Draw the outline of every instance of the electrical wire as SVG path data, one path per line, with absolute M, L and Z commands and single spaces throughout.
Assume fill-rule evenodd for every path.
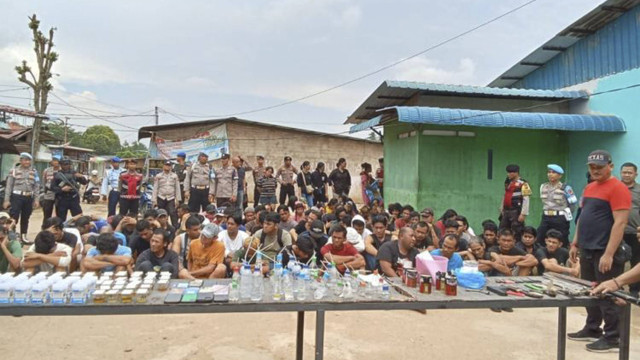
M 137 113 L 142 111 L 139 110 L 135 110 L 120 106 L 121 105 L 116 105 L 105 102 L 88 97 L 81 94 L 74 93 L 64 90 L 58 89 L 54 89 L 53 92 L 58 92 L 56 91 L 62 92 L 75 96 L 81 97 L 97 103 L 124 110 Z
M 106 122 L 120 126 L 126 128 L 135 130 L 139 130 L 138 129 L 116 122 L 107 118 L 104 118 L 98 115 L 93 114 L 81 109 L 81 108 L 75 106 L 71 104 L 54 93 L 49 93 L 53 96 L 68 106 L 69 106 L 81 112 L 94 117 L 94 118 L 102 120 Z

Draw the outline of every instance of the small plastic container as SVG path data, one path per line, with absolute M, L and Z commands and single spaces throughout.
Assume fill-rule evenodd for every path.
M 159 280 L 156 284 L 156 289 L 160 291 L 163 291 L 168 290 L 169 286 L 169 280 Z
M 162 271 L 160 274 L 160 278 L 171 278 L 172 273 L 167 271 Z
M 128 272 L 126 271 L 118 271 L 115 275 L 116 278 L 127 278 L 128 276 Z
M 104 290 L 99 289 L 94 291 L 93 292 L 91 296 L 92 302 L 95 304 L 104 304 L 106 301 L 106 291 Z
M 56 282 L 65 278 L 66 274 L 63 272 L 56 272 L 52 274 L 47 278 L 54 281 L 55 282 Z
M 5 281 L 11 279 L 15 276 L 15 273 L 13 272 L 6 272 L 8 273 L 0 274 L 0 282 L 4 282 Z
M 131 274 L 131 278 L 140 278 L 144 276 L 144 272 L 142 271 L 135 271 Z
M 114 283 L 114 281 L 112 280 L 106 280 L 102 282 L 100 286 L 102 287 L 106 287 L 105 286 L 110 288 Z
M 114 281 L 114 284 L 124 284 L 128 283 L 128 278 L 122 277 L 116 277 Z
M 45 282 L 40 282 L 32 286 L 31 295 L 31 304 L 44 304 L 48 303 L 49 297 L 49 293 L 48 284 Z
M 28 304 L 30 301 L 30 297 L 32 284 L 25 281 L 23 281 L 16 284 L 14 288 L 13 299 L 13 304 Z
M 38 282 L 47 278 L 48 276 L 49 275 L 45 272 L 39 272 L 31 277 L 30 279 L 35 281 Z
M 83 273 L 80 271 L 76 271 L 70 274 L 69 275 L 69 276 L 76 277 L 82 277 Z
M 120 291 L 124 289 L 125 285 L 126 284 L 114 284 L 111 289 L 113 290 L 117 290 Z
M 68 283 L 64 280 L 55 283 L 51 286 L 50 299 L 51 304 L 66 304 L 67 300 L 68 287 Z
M 108 290 L 105 295 L 106 295 L 106 299 L 107 303 L 112 304 L 116 304 L 120 302 L 120 292 L 119 290 L 115 290 L 111 289 L 113 290 Z
M 138 289 L 149 290 L 150 292 L 153 287 L 152 285 L 146 284 L 141 284 Z
M 135 290 L 139 287 L 140 283 L 139 283 L 133 282 L 135 283 L 129 283 L 125 286 L 125 290 Z
M 103 276 L 109 279 L 113 279 L 114 275 L 115 274 L 111 271 L 106 271 L 108 272 L 103 272 L 102 275 Z
M 13 277 L 17 280 L 21 281 L 26 280 L 30 278 L 32 274 L 28 272 L 23 272 Z
M 124 304 L 129 304 L 133 302 L 133 298 L 134 290 L 126 289 L 121 291 L 121 302 Z
M 149 295 L 150 294 L 150 290 L 148 289 L 138 289 L 135 293 L 135 302 L 138 303 L 146 303 Z
M 72 284 L 76 282 L 81 280 L 81 277 L 79 276 L 75 276 L 69 275 L 65 280 L 70 284 Z
M 75 282 L 72 286 L 70 299 L 70 303 L 80 305 L 85 304 L 87 299 L 87 284 L 81 281 Z
M 8 304 L 12 302 L 13 289 L 14 285 L 13 286 L 13 281 L 6 281 L 2 283 L 0 283 L 0 304 Z

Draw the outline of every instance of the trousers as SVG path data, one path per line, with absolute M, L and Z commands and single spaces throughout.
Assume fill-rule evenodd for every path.
M 33 210 L 33 198 L 30 196 L 26 196 L 14 194 L 11 194 L 10 199 L 10 203 L 11 207 L 9 212 L 11 217 L 15 220 L 20 222 L 20 234 L 26 235 L 28 230 L 29 220 Z

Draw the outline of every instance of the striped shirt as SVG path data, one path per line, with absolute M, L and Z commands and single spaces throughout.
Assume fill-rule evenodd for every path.
M 261 196 L 275 196 L 276 192 L 277 182 L 276 178 L 272 177 L 264 177 L 260 179 L 259 178 L 258 184 L 260 191 Z

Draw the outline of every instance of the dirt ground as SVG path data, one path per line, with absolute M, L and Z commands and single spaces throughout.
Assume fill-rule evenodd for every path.
M 296 317 L 294 313 L 270 313 L 266 314 L 217 314 L 183 315 L 32 317 L 2 318 L 0 350 L 3 360 L 22 359 L 155 359 L 168 360 L 191 359 L 290 359 L 295 357 Z M 494 313 L 487 310 L 450 310 L 430 311 L 425 315 L 410 311 L 327 312 L 326 316 L 325 359 L 416 359 L 434 356 L 439 359 L 516 359 L 527 360 L 555 358 L 557 313 L 556 309 L 516 309 L 514 313 Z M 597 354 L 586 351 L 582 342 L 567 341 L 567 359 L 593 360 L 617 359 L 618 354 Z M 640 308 L 634 307 L 632 311 L 631 359 L 640 359 Z M 310 313 L 306 315 L 304 349 L 306 360 L 314 357 L 315 316 Z M 584 323 L 586 313 L 582 307 L 568 310 L 568 331 L 579 330 Z M 85 207 L 85 213 L 105 214 L 105 205 Z M 41 210 L 33 215 L 32 233 L 41 220 Z

